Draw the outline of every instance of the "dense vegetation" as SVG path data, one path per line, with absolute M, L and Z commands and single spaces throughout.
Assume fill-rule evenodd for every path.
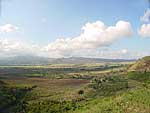
M 5 83 L 1 81 L 0 82 L 0 103 L 1 101 L 0 106 L 0 111 L 4 113 L 12 112 L 17 113 L 21 112 L 25 113 L 26 111 L 27 105 L 27 101 L 26 103 L 25 97 L 27 93 L 33 90 L 34 87 L 35 89 L 34 85 L 33 87 L 12 87 Z
M 76 65 L 66 65 L 44 66 L 25 66 L 1 67 L 0 70 L 0 113 L 150 113 L 150 74 L 149 70 L 143 71 L 135 70 L 130 72 L 126 70 L 136 65 L 143 60 L 147 67 L 149 66 L 145 59 L 149 58 L 144 58 L 132 65 L 122 64 L 94 64 L 86 65 L 88 64 Z
M 111 95 L 115 93 L 120 90 L 128 88 L 128 82 L 124 77 L 120 76 L 105 76 L 107 77 L 97 78 L 99 79 L 95 78 L 93 79 L 91 84 L 89 84 L 89 87 L 94 88 L 92 89 L 96 90 L 96 94 L 98 95 L 105 96 Z M 92 94 L 94 94 L 93 92 Z

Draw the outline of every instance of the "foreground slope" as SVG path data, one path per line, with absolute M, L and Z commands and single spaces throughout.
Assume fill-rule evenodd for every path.
M 148 56 L 141 59 L 140 59 L 132 65 L 129 68 L 130 71 L 136 71 L 134 72 L 129 72 L 124 76 L 126 76 L 126 80 L 128 80 L 128 82 L 129 88 L 125 91 L 121 91 L 120 93 L 110 96 L 99 97 L 91 100 L 92 101 L 87 102 L 83 108 L 79 109 L 72 113 L 150 113 L 150 100 L 149 102 L 150 96 L 150 56 Z M 103 91 L 102 89 L 101 92 Z

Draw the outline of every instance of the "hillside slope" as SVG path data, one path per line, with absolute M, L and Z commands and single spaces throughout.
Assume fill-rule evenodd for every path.
M 150 72 L 150 56 L 147 56 L 145 57 L 141 59 L 140 59 L 133 64 L 129 69 L 129 71 L 140 71 L 145 72 L 143 71 Z

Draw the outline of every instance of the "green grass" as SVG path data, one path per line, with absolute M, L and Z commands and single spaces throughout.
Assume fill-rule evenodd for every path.
M 150 72 L 129 72 L 127 76 L 128 76 L 129 79 L 138 80 L 136 81 L 145 82 L 149 82 L 150 80 Z
M 97 98 L 86 103 L 83 107 L 78 110 L 72 113 L 149 113 L 150 111 L 150 89 L 145 88 L 141 87 L 143 88 L 134 89 L 123 93 L 118 95 L 108 97 L 98 98 Z

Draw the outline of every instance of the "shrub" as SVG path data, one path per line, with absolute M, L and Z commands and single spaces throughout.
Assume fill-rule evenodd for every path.
M 84 94 L 84 90 L 79 90 L 78 93 L 79 95 L 83 95 Z
M 91 88 L 95 89 L 97 92 L 97 94 L 102 95 L 110 95 L 116 92 L 117 91 L 128 88 L 128 82 L 124 77 L 120 76 L 106 76 L 102 78 L 94 78 L 89 86 Z

